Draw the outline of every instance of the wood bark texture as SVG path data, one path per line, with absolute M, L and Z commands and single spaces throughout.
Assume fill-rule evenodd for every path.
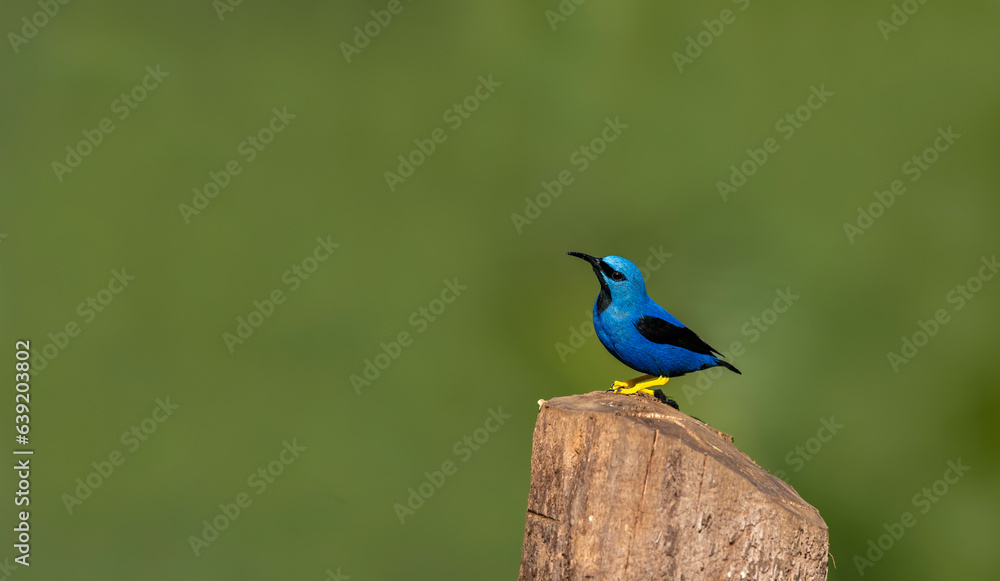
M 519 580 L 556 580 L 825 580 L 827 575 L 828 529 L 820 514 L 783 481 L 764 470 L 734 446 L 731 437 L 652 398 L 597 392 L 549 400 L 542 405 L 534 429 L 529 499 Z

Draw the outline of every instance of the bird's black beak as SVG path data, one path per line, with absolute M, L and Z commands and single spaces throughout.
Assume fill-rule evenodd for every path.
M 584 253 L 574 252 L 567 252 L 566 254 L 583 259 L 590 263 L 596 276 L 604 285 L 601 273 L 606 266 L 602 259 Z
M 572 256 L 580 258 L 588 262 L 596 269 L 600 269 L 601 259 L 584 253 L 576 252 L 568 252 L 565 254 Z

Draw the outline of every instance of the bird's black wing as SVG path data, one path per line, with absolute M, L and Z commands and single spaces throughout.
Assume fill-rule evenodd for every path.
M 643 337 L 652 342 L 660 344 L 668 344 L 683 348 L 699 354 L 710 355 L 722 355 L 710 346 L 689 328 L 675 325 L 661 318 L 645 315 L 635 321 L 635 327 Z

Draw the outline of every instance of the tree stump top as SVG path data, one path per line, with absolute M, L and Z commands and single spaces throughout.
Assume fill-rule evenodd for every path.
M 736 448 L 729 436 L 650 397 L 594 392 L 587 394 L 552 399 L 541 405 L 534 433 L 531 490 L 529 496 L 520 579 L 674 579 L 689 578 L 780 579 L 826 579 L 828 528 L 817 510 L 802 499 L 791 486 L 767 472 Z

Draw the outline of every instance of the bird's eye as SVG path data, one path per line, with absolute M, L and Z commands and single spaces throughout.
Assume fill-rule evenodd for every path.
M 626 280 L 626 276 L 621 273 L 622 272 L 614 271 L 611 275 L 612 280 L 617 281 L 622 281 Z

